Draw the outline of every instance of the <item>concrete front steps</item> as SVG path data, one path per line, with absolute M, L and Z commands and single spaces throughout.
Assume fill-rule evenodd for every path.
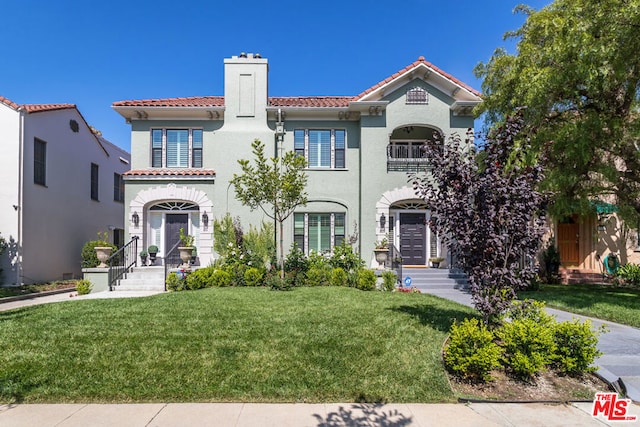
M 146 267 L 133 267 L 131 272 L 127 273 L 124 278 L 120 280 L 118 285 L 114 287 L 114 291 L 120 291 L 124 292 L 131 291 L 150 291 L 163 292 L 165 288 L 164 281 L 164 266 L 148 266 Z
M 468 288 L 468 282 L 466 276 L 462 273 L 456 273 L 452 272 L 447 269 L 442 269 L 418 267 L 405 267 L 402 270 L 403 276 L 401 283 L 405 284 L 405 278 L 409 276 L 412 280 L 411 286 L 414 286 L 422 291 L 442 289 L 460 289 L 464 290 Z

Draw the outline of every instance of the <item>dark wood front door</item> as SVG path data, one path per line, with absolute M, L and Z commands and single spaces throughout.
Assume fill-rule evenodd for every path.
M 400 249 L 403 259 L 404 265 L 425 265 L 426 261 L 426 234 L 425 213 L 400 213 Z
M 165 242 L 166 248 L 163 248 L 163 252 L 166 256 L 168 251 L 179 241 L 180 232 L 180 228 L 184 228 L 186 234 L 188 234 L 188 214 L 166 214 L 165 231 Z

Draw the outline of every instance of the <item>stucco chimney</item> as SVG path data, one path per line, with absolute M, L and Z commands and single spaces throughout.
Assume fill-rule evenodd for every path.
M 224 60 L 225 74 L 224 94 L 225 98 L 225 126 L 240 125 L 244 127 L 265 126 L 267 119 L 266 111 L 268 92 L 268 61 L 259 54 L 247 53 L 242 52 L 239 56 L 233 56 Z

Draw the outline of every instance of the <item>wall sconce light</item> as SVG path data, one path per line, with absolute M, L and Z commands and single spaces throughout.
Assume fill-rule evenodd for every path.
M 379 220 L 380 228 L 381 231 L 383 231 L 385 230 L 386 222 L 386 217 L 384 213 L 382 213 Z
M 205 210 L 202 215 L 202 220 L 204 227 L 205 231 L 207 229 L 209 221 L 209 219 L 208 215 Z
M 138 214 L 135 210 L 132 216 L 132 221 L 134 225 L 134 227 L 138 228 L 140 219 Z
M 602 232 L 606 231 L 607 226 L 607 222 L 609 218 L 609 215 L 605 213 L 599 213 L 597 217 L 598 221 L 597 228 L 598 231 Z

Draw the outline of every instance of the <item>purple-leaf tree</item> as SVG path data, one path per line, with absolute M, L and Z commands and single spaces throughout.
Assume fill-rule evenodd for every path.
M 527 137 L 521 133 L 523 126 L 520 114 L 508 119 L 488 136 L 484 150 L 477 153 L 473 146 L 471 130 L 463 141 L 458 134 L 450 136 L 446 144 L 436 141 L 424 147 L 432 165 L 427 172 L 409 175 L 417 195 L 426 201 L 431 211 L 431 226 L 447 245 L 457 264 L 468 276 L 474 305 L 481 312 L 486 323 L 494 323 L 516 297 L 516 291 L 530 284 L 536 273 L 534 260 L 540 246 L 545 216 L 545 196 L 536 190 L 543 176 L 540 159 L 530 157 Z

